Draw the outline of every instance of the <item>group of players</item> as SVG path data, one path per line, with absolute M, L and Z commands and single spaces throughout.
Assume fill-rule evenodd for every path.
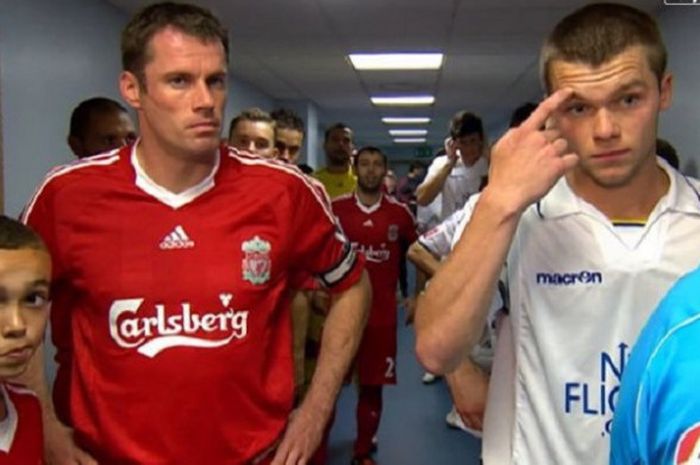
M 124 111 L 117 112 L 119 132 L 86 140 L 86 116 L 73 115 L 69 145 L 82 159 L 50 171 L 25 208 L 20 222 L 2 217 L 0 232 L 0 463 L 25 464 L 297 464 L 325 462 L 323 449 L 338 392 L 355 364 L 359 388 L 358 427 L 353 464 L 370 465 L 381 411 L 382 385 L 396 382 L 396 290 L 401 252 L 417 240 L 415 222 L 407 207 L 381 192 L 389 162 L 377 147 L 361 147 L 352 159 L 352 131 L 339 124 L 324 135 L 328 165 L 310 177 L 291 165 L 302 139 L 275 140 L 255 132 L 262 112 L 248 112 L 232 122 L 226 145 L 219 140 L 227 91 L 228 43 L 226 30 L 209 11 L 193 5 L 164 3 L 140 9 L 123 31 L 120 94 L 138 115 L 139 138 Z M 666 70 L 666 51 L 653 18 L 629 6 L 593 3 L 560 20 L 542 48 L 541 69 L 547 97 L 520 126 L 509 130 L 491 149 L 487 185 L 468 170 L 482 165 L 484 136 L 469 129 L 474 119 L 461 117 L 465 131 L 452 133 L 446 157 L 432 167 L 418 194 L 420 203 L 434 200 L 441 190 L 443 206 L 459 212 L 458 226 L 428 233 L 420 244 L 439 233 L 452 240 L 444 261 L 429 264 L 433 276 L 416 309 L 417 355 L 428 371 L 447 374 L 465 426 L 482 431 L 484 464 L 608 464 L 697 463 L 700 459 L 700 413 L 688 379 L 698 356 L 682 349 L 693 345 L 698 311 L 697 273 L 680 281 L 634 345 L 645 322 L 671 286 L 700 262 L 700 196 L 696 184 L 655 156 L 657 118 L 671 103 L 672 77 Z M 297 376 L 300 320 L 292 315 L 292 302 L 303 293 L 323 315 L 313 370 Z M 58 372 L 51 394 L 44 373 L 43 335 L 49 301 Z M 492 373 L 476 367 L 474 347 L 487 331 L 496 333 Z M 482 193 L 451 197 L 471 175 Z M 103 153 L 101 143 L 125 146 Z

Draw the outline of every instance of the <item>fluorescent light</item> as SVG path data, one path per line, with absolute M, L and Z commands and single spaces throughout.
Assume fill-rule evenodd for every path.
M 374 105 L 383 106 L 418 106 L 422 105 L 424 106 L 433 104 L 435 100 L 434 96 L 426 95 L 418 95 L 414 96 L 406 96 L 384 97 L 371 97 L 371 100 Z
M 427 117 L 383 117 L 382 122 L 386 124 L 427 124 L 431 122 L 431 118 Z
M 393 129 L 389 130 L 390 136 L 423 136 L 427 135 L 427 129 Z
M 395 138 L 394 141 L 396 143 L 410 143 L 415 144 L 420 143 L 424 143 L 426 142 L 426 138 Z
M 441 68 L 443 61 L 443 53 L 355 53 L 348 56 L 353 66 L 356 70 L 435 70 Z

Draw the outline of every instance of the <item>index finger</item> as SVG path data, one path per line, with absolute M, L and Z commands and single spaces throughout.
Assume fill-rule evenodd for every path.
M 573 90 L 569 88 L 562 88 L 553 93 L 540 103 L 527 120 L 524 121 L 521 126 L 527 131 L 536 131 L 543 127 L 545 123 L 552 113 L 558 109 L 564 102 L 570 98 L 573 93 Z

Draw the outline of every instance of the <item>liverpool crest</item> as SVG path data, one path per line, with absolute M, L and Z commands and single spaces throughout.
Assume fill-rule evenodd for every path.
M 241 249 L 244 253 L 242 264 L 242 271 L 243 279 L 255 285 L 261 285 L 270 280 L 271 261 L 270 256 L 271 246 L 269 242 L 262 239 L 256 235 L 255 237 L 242 243 Z

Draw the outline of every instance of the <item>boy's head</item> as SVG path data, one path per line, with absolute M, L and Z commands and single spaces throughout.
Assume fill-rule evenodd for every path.
M 33 353 L 42 341 L 48 315 L 49 291 L 51 272 L 51 260 L 45 245 L 36 233 L 18 221 L 0 215 L 0 380 L 12 378 L 24 372 Z

